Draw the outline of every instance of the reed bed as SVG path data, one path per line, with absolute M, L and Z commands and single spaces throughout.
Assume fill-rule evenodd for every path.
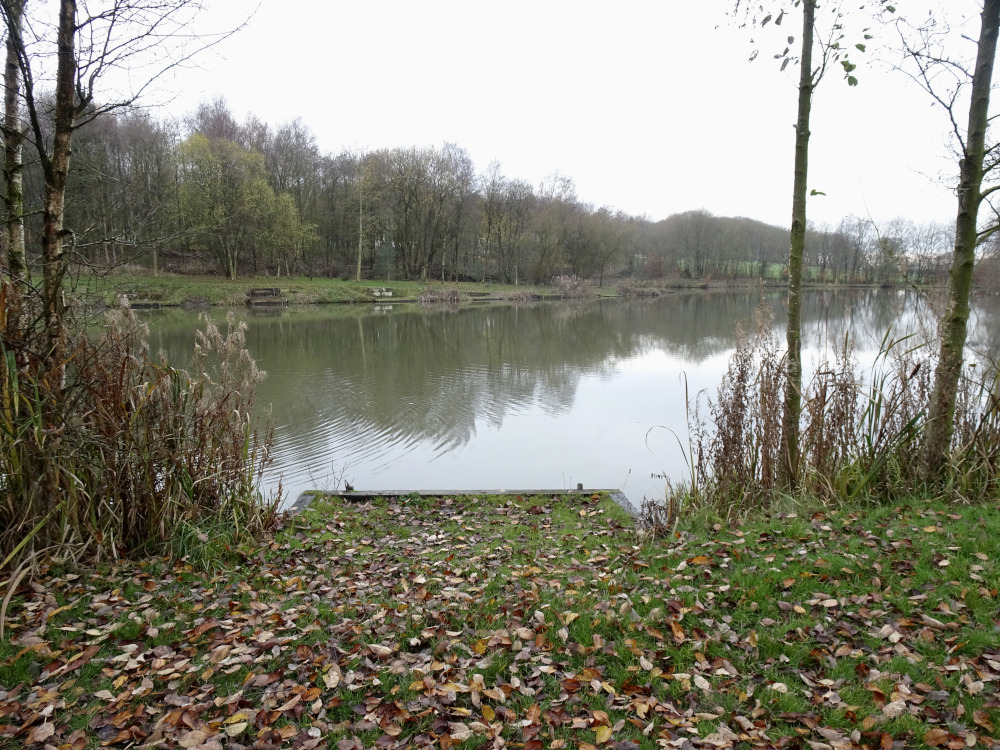
M 821 363 L 804 387 L 799 473 L 793 492 L 781 482 L 781 422 L 785 381 L 784 353 L 772 331 L 773 313 L 764 302 L 755 311 L 750 330 L 738 329 L 738 341 L 725 375 L 714 397 L 704 391 L 689 402 L 689 445 L 687 449 L 692 481 L 667 493 L 681 495 L 683 505 L 709 505 L 730 520 L 770 507 L 775 501 L 806 496 L 828 505 L 862 502 L 891 503 L 916 492 L 970 501 L 996 496 L 1000 483 L 1000 384 L 995 367 L 971 363 L 964 374 L 958 405 L 951 461 L 941 476 L 929 479 L 921 475 L 921 451 L 934 362 L 931 349 L 910 337 L 884 336 L 876 359 L 868 369 L 859 365 L 849 338 L 845 338 L 831 362 Z
M 5 565 L 44 558 L 97 560 L 157 552 L 169 547 L 182 555 L 199 535 L 223 545 L 263 531 L 275 522 L 278 498 L 263 498 L 256 488 L 271 446 L 271 430 L 258 427 L 252 416 L 256 383 L 264 376 L 245 347 L 244 326 L 230 317 L 222 328 L 206 318 L 194 348 L 190 372 L 149 353 L 148 332 L 125 303 L 107 313 L 97 336 L 79 331 L 72 337 L 64 384 L 55 383 L 31 322 L 39 319 L 36 309 L 6 288 L 3 297 L 0 348 L 0 559 Z

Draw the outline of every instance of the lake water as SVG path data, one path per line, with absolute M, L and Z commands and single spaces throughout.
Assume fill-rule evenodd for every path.
M 784 329 L 783 292 L 750 292 L 678 292 L 651 300 L 603 300 L 512 305 L 477 305 L 448 309 L 398 303 L 390 308 L 335 306 L 291 308 L 274 317 L 236 311 L 249 325 L 247 344 L 268 376 L 257 392 L 261 414 L 274 422 L 276 442 L 264 489 L 271 492 L 280 481 L 288 502 L 307 489 L 337 489 L 345 480 L 359 490 L 567 489 L 582 483 L 585 488 L 621 488 L 636 506 L 645 497 L 663 497 L 663 482 L 650 475 L 664 472 L 677 481 L 687 476 L 680 441 L 686 438 L 687 397 L 718 386 L 735 343 L 737 321 L 747 324 L 762 297 L 774 308 L 777 329 Z M 817 362 L 821 353 L 841 345 L 846 331 L 852 331 L 861 363 L 870 363 L 887 329 L 903 335 L 934 324 L 925 306 L 914 293 L 895 290 L 812 291 L 803 298 L 804 363 Z M 198 314 L 174 310 L 142 315 L 151 325 L 151 346 L 182 362 L 191 351 Z M 996 331 L 996 302 L 978 307 L 979 331 Z

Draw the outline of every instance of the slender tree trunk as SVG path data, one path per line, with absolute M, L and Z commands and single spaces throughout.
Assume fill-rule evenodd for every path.
M 50 370 L 55 373 L 59 388 L 64 384 L 67 348 L 67 326 L 63 284 L 66 268 L 66 259 L 64 255 L 64 213 L 66 185 L 70 162 L 71 142 L 76 113 L 75 103 L 77 62 L 75 52 L 76 13 L 77 7 L 75 0 L 61 0 L 57 38 L 57 62 L 53 143 L 50 157 L 43 162 L 45 185 L 42 240 L 43 286 L 48 350 L 46 355 Z
M 982 182 L 986 132 L 989 119 L 989 103 L 1000 20 L 1000 0 L 985 0 L 976 62 L 973 79 L 964 157 L 960 163 L 960 176 L 954 247 L 949 278 L 948 307 L 939 325 L 940 348 L 929 409 L 923 468 L 925 480 L 936 480 L 947 459 L 954 430 L 954 418 L 957 392 L 962 368 L 970 309 L 969 305 L 978 232 L 978 212 L 982 199 Z
M 361 189 L 361 185 L 359 180 L 359 226 L 358 247 L 356 271 L 356 281 L 361 282 L 363 242 L 363 193 Z
M 9 4 L 8 32 L 6 49 L 5 84 L 5 106 L 3 130 L 4 140 L 4 166 L 8 268 L 11 279 L 17 282 L 26 281 L 27 273 L 23 219 L 22 146 L 24 138 L 24 125 L 22 121 L 20 101 L 21 77 L 18 43 L 21 38 L 23 12 L 27 0 L 12 0 Z
M 226 271 L 229 278 L 234 280 L 237 278 L 238 252 L 234 242 L 227 236 L 223 240 L 226 251 L 226 258 L 227 266 Z
M 803 0 L 803 23 L 797 120 L 796 125 L 793 196 L 789 259 L 787 342 L 787 375 L 783 413 L 782 436 L 784 459 L 781 478 L 786 487 L 792 489 L 797 485 L 799 471 L 799 430 L 800 426 L 802 366 L 801 359 L 801 286 L 806 228 L 806 207 L 811 101 L 814 84 L 812 74 L 812 54 L 816 0 Z

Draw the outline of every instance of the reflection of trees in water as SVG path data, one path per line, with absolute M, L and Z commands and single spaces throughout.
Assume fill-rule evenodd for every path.
M 293 325 L 256 325 L 249 338 L 250 348 L 262 356 L 266 368 L 275 359 L 286 373 L 278 383 L 274 378 L 261 385 L 261 399 L 282 402 L 283 420 L 314 419 L 317 410 L 329 415 L 323 420 L 356 430 L 364 425 L 394 440 L 425 439 L 443 450 L 466 443 L 475 433 L 477 418 L 499 428 L 507 415 L 538 407 L 554 415 L 571 408 L 580 378 L 609 358 L 624 359 L 639 352 L 638 337 L 614 332 L 615 322 L 609 319 L 610 306 L 593 305 L 578 315 L 554 321 L 551 308 L 492 307 L 464 309 L 457 313 L 414 309 L 387 316 L 373 316 L 346 321 L 333 319 L 298 321 Z M 300 396 L 290 400 L 287 383 L 294 376 Z
M 248 338 L 250 349 L 272 375 L 260 386 L 260 403 L 274 403 L 274 417 L 279 424 L 321 425 L 329 436 L 361 436 L 379 444 L 426 441 L 442 451 L 461 446 L 475 435 L 477 420 L 499 428 L 506 417 L 530 409 L 556 416 L 572 408 L 581 377 L 590 373 L 611 378 L 619 364 L 656 348 L 693 365 L 735 346 L 735 321 L 749 322 L 761 292 L 728 293 L 675 293 L 651 300 L 612 300 L 526 306 L 477 306 L 455 310 L 399 306 L 388 315 L 366 309 L 302 311 L 278 318 L 252 320 Z M 817 291 L 804 296 L 803 317 L 807 346 L 842 343 L 845 330 L 866 331 L 876 344 L 889 325 L 898 331 L 917 320 L 919 304 L 912 293 L 856 291 Z M 763 295 L 775 310 L 777 330 L 784 328 L 783 292 L 770 290 Z M 175 351 L 169 340 L 175 335 L 162 328 L 152 342 Z M 182 335 L 190 342 L 190 323 Z
M 846 295 L 824 290 L 811 293 L 804 297 L 804 307 L 809 309 L 808 322 L 804 323 L 804 344 L 816 348 L 841 348 L 846 334 L 850 333 L 855 349 L 860 352 L 876 351 L 887 332 L 891 332 L 893 338 L 920 332 L 926 323 L 929 313 L 917 294 L 900 290 L 886 290 L 877 292 L 858 290 Z
M 849 330 L 857 351 L 874 353 L 888 332 L 893 340 L 909 336 L 905 348 L 912 348 L 932 340 L 936 337 L 937 315 L 944 307 L 939 291 L 933 290 L 920 294 L 907 290 L 882 290 L 877 292 L 856 291 L 846 306 L 842 298 L 832 297 L 830 292 L 814 292 L 805 297 L 805 304 L 814 309 L 808 331 L 814 342 L 828 341 L 834 346 L 840 346 Z M 1000 297 L 993 295 L 982 295 L 975 300 L 970 320 L 968 349 L 984 359 L 993 360 L 1000 349 Z
M 973 307 L 970 319 L 970 335 L 967 348 L 983 360 L 990 363 L 996 364 L 1000 355 L 997 339 L 1000 335 L 1000 296 L 993 294 L 983 294 L 977 296 L 973 301 Z

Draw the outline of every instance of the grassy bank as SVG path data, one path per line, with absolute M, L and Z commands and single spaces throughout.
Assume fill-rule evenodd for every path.
M 278 287 L 281 297 L 293 304 L 307 304 L 373 302 L 377 299 L 371 292 L 376 288 L 392 289 L 392 298 L 383 301 L 415 301 L 425 289 L 455 288 L 468 297 L 504 296 L 516 291 L 551 295 L 551 288 L 477 283 L 473 282 L 451 283 L 408 281 L 344 281 L 332 279 L 297 277 L 276 279 L 272 277 L 229 279 L 223 277 L 166 275 L 150 276 L 129 275 L 105 277 L 86 277 L 80 280 L 83 290 L 109 303 L 120 294 L 126 294 L 132 302 L 156 302 L 166 305 L 196 304 L 200 303 L 221 306 L 236 306 L 245 304 L 248 288 Z M 618 294 L 612 287 L 601 290 L 605 294 Z
M 477 299 L 503 299 L 515 295 L 551 296 L 559 293 L 553 287 L 472 282 L 408 281 L 344 281 L 333 279 L 297 277 L 288 278 L 250 277 L 233 280 L 217 276 L 194 276 L 166 274 L 152 275 L 123 274 L 111 276 L 81 276 L 78 287 L 85 295 L 111 305 L 119 295 L 126 294 L 132 302 L 153 302 L 167 305 L 206 304 L 216 306 L 236 306 L 245 304 L 248 288 L 278 287 L 281 297 L 293 304 L 308 304 L 374 302 L 377 298 L 371 293 L 374 288 L 392 289 L 393 298 L 380 301 L 416 301 L 424 290 L 457 289 L 465 301 Z M 759 280 L 742 280 L 733 282 L 675 279 L 647 283 L 654 289 L 716 289 L 760 286 Z M 595 296 L 619 296 L 617 285 L 610 282 L 602 287 L 590 286 L 590 292 Z
M 567 495 L 523 498 L 415 497 L 359 504 L 318 502 L 263 548 L 227 552 L 206 536 L 201 553 L 220 554 L 214 567 L 158 560 L 77 574 L 54 571 L 21 586 L 11 600 L 0 650 L 0 745 L 209 747 L 392 748 L 398 747 L 651 748 L 806 747 L 818 748 L 990 747 L 1000 724 L 997 584 L 1000 562 L 1000 510 L 919 502 L 898 507 L 779 516 L 746 523 L 736 530 L 706 523 L 668 539 L 643 538 L 630 526 L 628 516 L 605 497 Z

